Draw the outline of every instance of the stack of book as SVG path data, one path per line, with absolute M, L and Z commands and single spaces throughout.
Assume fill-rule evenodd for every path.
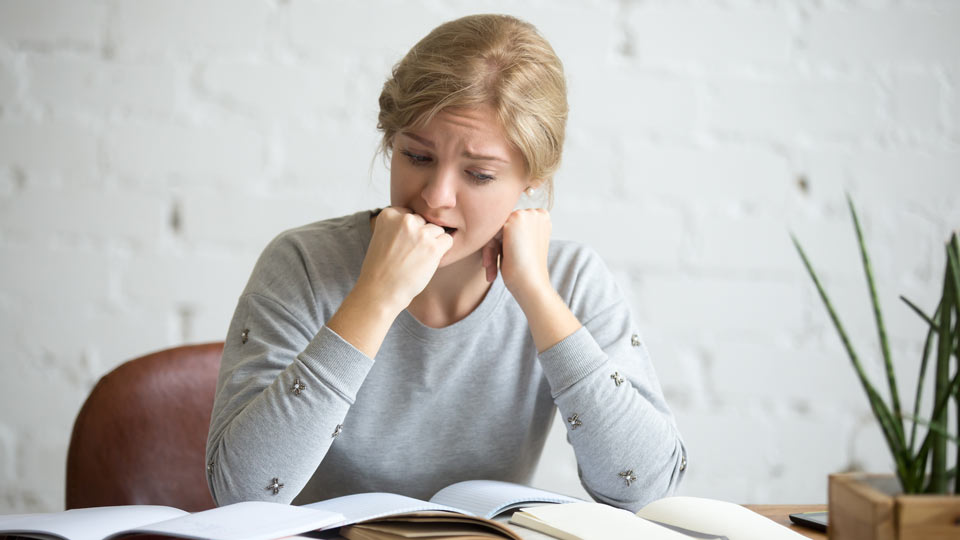
M 130 535 L 146 534 L 175 538 L 222 540 L 268 540 L 298 535 L 302 538 L 345 538 L 349 540 L 385 540 L 496 539 L 529 540 L 551 538 L 571 540 L 665 539 L 790 540 L 805 538 L 789 529 L 734 503 L 691 497 L 668 497 L 651 503 L 635 514 L 609 506 L 510 483 L 485 480 L 472 480 L 445 487 L 427 501 L 390 493 L 369 493 L 346 496 L 301 506 L 267 502 L 243 502 L 191 514 L 171 507 L 138 505 L 77 509 L 53 513 L 0 516 L 0 534 L 47 540 L 109 540 Z

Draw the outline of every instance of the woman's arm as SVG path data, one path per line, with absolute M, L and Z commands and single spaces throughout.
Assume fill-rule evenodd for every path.
M 225 344 L 207 445 L 208 482 L 215 500 L 219 505 L 246 500 L 292 501 L 310 479 L 342 429 L 350 429 L 342 424 L 394 319 L 426 285 L 452 241 L 441 229 L 402 209 L 386 209 L 381 213 L 356 282 L 328 320 L 318 329 L 316 321 L 326 317 L 312 304 L 329 289 L 351 279 L 342 275 L 343 265 L 333 265 L 326 279 L 318 269 L 303 268 L 311 255 L 295 242 L 275 241 L 264 253 L 237 308 Z
M 605 266 L 593 252 L 569 250 L 555 257 L 576 257 L 555 265 L 566 273 L 550 278 L 547 264 L 550 230 L 549 215 L 543 210 L 515 211 L 503 229 L 501 268 L 505 282 L 526 316 L 553 396 L 568 430 L 568 441 L 573 445 L 583 486 L 597 500 L 636 511 L 646 503 L 671 493 L 679 482 L 686 467 L 685 451 L 672 415 L 664 399 L 648 355 L 636 331 L 628 307 Z

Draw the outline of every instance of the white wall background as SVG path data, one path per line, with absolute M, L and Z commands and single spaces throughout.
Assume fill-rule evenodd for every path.
M 859 205 L 904 386 L 913 387 L 924 326 L 896 297 L 902 293 L 932 310 L 942 278 L 943 243 L 960 218 L 960 1 L 907 0 L 543 1 L 516 3 L 495 1 L 111 0 L 0 0 L 0 513 L 62 509 L 65 453 L 74 415 L 99 377 L 126 359 L 178 344 L 223 339 L 235 302 L 263 245 L 284 228 L 387 203 L 387 171 L 374 158 L 376 99 L 389 68 L 418 39 L 442 21 L 473 12 L 507 12 L 531 20 L 550 39 L 567 67 L 571 109 L 564 165 L 556 180 L 555 235 L 589 242 L 605 257 L 631 299 L 690 451 L 690 468 L 681 492 L 742 502 L 826 502 L 826 474 L 846 469 L 891 470 L 889 458 L 849 363 L 788 238 L 796 232 L 820 269 L 873 374 L 880 375 L 876 341 L 843 193 L 848 190 Z M 578 495 L 575 467 L 559 426 L 537 475 L 537 484 Z

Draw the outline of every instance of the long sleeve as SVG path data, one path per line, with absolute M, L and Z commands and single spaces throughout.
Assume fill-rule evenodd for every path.
M 686 466 L 686 451 L 672 414 L 664 398 L 649 355 L 634 324 L 629 307 L 603 263 L 592 251 L 582 250 L 577 254 L 578 264 L 565 266 L 577 270 L 555 278 L 558 288 L 583 325 L 577 332 L 540 354 L 540 361 L 556 404 L 566 424 L 568 440 L 575 450 L 582 485 L 595 500 L 635 511 L 651 501 L 671 494 L 682 479 Z
M 208 485 L 218 506 L 251 499 L 290 503 L 308 482 L 342 430 L 345 417 L 374 362 L 323 324 L 352 286 L 363 255 L 362 241 L 351 245 L 347 220 L 323 222 L 280 235 L 264 250 L 237 305 L 225 342 L 206 449 Z
M 208 482 L 217 505 L 249 500 L 265 500 L 288 503 L 302 490 L 343 428 L 343 420 L 373 362 L 325 326 L 313 335 L 273 300 L 251 294 L 241 298 L 226 341 L 207 446 Z

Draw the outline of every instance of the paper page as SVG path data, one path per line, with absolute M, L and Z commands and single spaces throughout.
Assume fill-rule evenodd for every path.
M 343 514 L 344 520 L 337 525 L 346 525 L 377 518 L 398 514 L 426 511 L 446 511 L 462 514 L 466 513 L 459 509 L 391 493 L 364 493 L 344 496 L 319 502 L 306 504 L 304 508 L 318 509 Z
M 523 509 L 512 516 L 511 522 L 566 540 L 633 540 L 641 538 L 645 540 L 690 540 L 687 536 L 637 517 L 628 511 L 602 504 L 581 502 L 569 504 L 549 505 Z
M 725 536 L 731 540 L 807 540 L 804 536 L 765 517 L 735 503 L 703 498 L 678 496 L 661 499 L 648 504 L 636 514 L 646 519 L 702 533 Z
M 515 534 L 524 540 L 555 540 L 555 537 L 550 536 L 538 531 L 525 527 L 510 523 L 510 516 L 506 514 L 503 514 L 493 519 L 497 522 L 511 530 Z
M 437 492 L 429 501 L 461 509 L 469 513 L 489 519 L 505 511 L 538 502 L 549 503 L 563 503 L 584 502 L 579 499 L 534 488 L 506 482 L 487 480 L 470 480 L 451 485 Z
M 16 516 L 4 516 L 0 522 L 0 533 L 8 535 L 21 534 L 42 535 L 66 538 L 73 540 L 99 540 L 118 531 L 187 515 L 188 513 L 172 507 L 147 505 L 128 505 L 74 509 L 61 512 L 42 514 L 27 514 Z
M 178 518 L 133 529 L 127 532 L 160 534 L 179 537 L 212 540 L 269 540 L 330 526 L 342 521 L 343 516 L 338 513 L 276 503 L 255 501 L 247 501 L 191 514 Z

